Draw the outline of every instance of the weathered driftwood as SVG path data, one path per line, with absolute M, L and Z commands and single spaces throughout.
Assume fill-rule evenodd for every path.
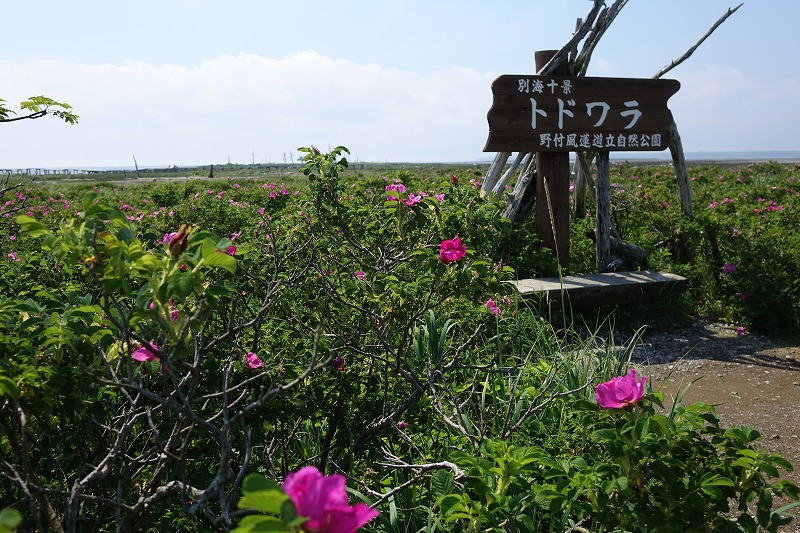
M 678 186 L 679 198 L 684 215 L 690 218 L 693 217 L 693 213 L 691 183 L 680 136 L 675 122 L 673 120 L 669 132 L 669 147 L 672 157 L 676 180 Z
M 481 189 L 484 194 L 492 190 L 506 165 L 507 161 L 511 155 L 511 152 L 498 152 L 495 157 L 489 168 L 481 186 Z
M 581 51 L 572 62 L 571 69 L 577 76 L 585 76 L 592 53 L 602 36 L 626 4 L 628 0 L 616 0 L 611 7 L 603 10 L 598 18 L 591 33 L 587 38 Z
M 669 133 L 669 147 L 673 161 L 681 206 L 684 215 L 691 218 L 693 213 L 691 185 L 682 144 L 676 123 L 672 122 Z M 706 32 L 703 36 L 699 39 L 680 57 L 672 61 L 651 77 L 658 79 L 690 57 L 694 52 L 724 21 L 741 7 L 743 2 L 734 8 L 729 8 Z
M 504 217 L 516 222 L 524 221 L 529 215 L 535 201 L 536 191 L 535 185 L 529 187 L 530 183 L 535 183 L 536 173 L 535 162 L 535 158 L 531 158 L 528 163 L 521 173 L 512 192 L 509 196 L 509 202 L 503 214 Z
M 734 8 L 730 8 L 707 30 L 705 34 L 680 57 L 672 61 L 651 77 L 655 78 L 660 78 L 665 74 L 680 64 L 691 56 L 694 52 L 725 20 L 739 9 L 744 4 L 742 2 Z
M 520 167 L 524 169 L 527 167 L 530 160 L 533 156 L 531 152 L 526 153 L 520 152 L 510 168 L 506 171 L 497 183 L 492 189 L 492 193 L 498 196 L 501 195 L 516 170 Z
M 608 152 L 598 156 L 598 176 L 596 184 L 591 184 L 591 170 L 585 154 L 577 154 L 575 169 L 575 180 L 573 217 L 584 216 L 587 188 L 591 185 L 597 211 L 596 230 L 598 239 L 597 258 L 598 271 L 602 272 L 608 267 L 612 246 L 617 254 L 631 256 L 632 263 L 636 265 L 636 257 L 646 252 L 637 247 L 625 253 L 629 244 L 613 238 L 615 232 L 610 220 L 610 188 L 608 182 Z M 568 75 L 585 76 L 592 54 L 600 39 L 629 0 L 617 0 L 609 7 L 605 7 L 605 0 L 593 0 L 592 8 L 585 19 L 578 19 L 575 32 L 571 39 L 547 61 L 542 65 L 537 64 L 537 75 L 555 74 L 558 70 Z M 527 165 L 521 163 L 523 157 L 520 153 L 511 168 L 501 176 L 501 172 L 506 166 L 511 153 L 505 152 L 497 154 L 482 188 L 485 193 L 500 194 L 519 166 L 523 169 L 509 198 L 509 203 L 503 215 L 515 221 L 521 221 L 528 217 L 534 200 L 538 201 L 537 209 L 548 209 L 546 199 L 541 191 L 535 191 L 541 185 L 530 187 L 532 183 L 543 182 L 542 168 L 535 169 L 534 157 Z M 673 161 L 682 209 L 685 216 L 693 216 L 691 189 L 683 148 L 677 126 L 673 120 L 669 130 L 669 146 Z M 716 28 L 744 4 L 731 8 L 683 55 L 658 71 L 652 78 L 659 78 L 689 57 Z M 582 40 L 582 49 L 577 50 Z
M 627 242 L 614 235 L 612 230 L 609 240 L 610 255 L 612 256 L 607 265 L 605 271 L 614 271 L 608 266 L 614 264 L 614 257 L 621 259 L 624 264 L 627 268 L 634 268 L 644 266 L 649 255 L 646 250 L 632 243 Z M 586 231 L 586 236 L 596 242 L 596 234 L 594 229 L 590 229 Z
M 568 63 L 570 53 L 576 49 L 578 43 L 586 37 L 593 29 L 593 25 L 597 17 L 604 5 L 604 0 L 594 0 L 592 8 L 584 21 L 580 21 L 581 23 L 571 39 L 559 50 L 555 53 L 549 61 L 537 69 L 537 74 L 542 75 L 551 74 L 564 63 Z

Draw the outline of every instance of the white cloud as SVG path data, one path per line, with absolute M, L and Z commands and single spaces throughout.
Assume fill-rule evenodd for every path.
M 229 155 L 234 162 L 249 162 L 253 150 L 257 161 L 279 161 L 282 153 L 313 142 L 321 146 L 345 144 L 363 160 L 439 160 L 470 159 L 480 152 L 487 133 L 486 113 L 491 103 L 490 85 L 493 77 L 459 67 L 424 75 L 328 58 L 310 50 L 278 60 L 249 54 L 217 57 L 192 67 L 134 62 L 118 65 L 91 65 L 52 61 L 0 64 L 9 81 L 2 96 L 11 102 L 39 93 L 71 103 L 81 118 L 73 129 L 51 118 L 0 127 L 0 139 L 4 147 L 0 168 L 23 166 L 128 165 L 134 153 L 141 164 L 204 164 L 224 162 Z
M 53 118 L 0 125 L 0 168 L 116 166 L 131 166 L 134 154 L 140 165 L 200 165 L 232 162 L 269 161 L 282 161 L 283 154 L 313 143 L 321 148 L 343 144 L 364 161 L 466 161 L 478 157 L 488 134 L 486 115 L 492 100 L 490 86 L 496 75 L 455 67 L 428 73 L 421 73 L 333 59 L 310 50 L 277 59 L 252 54 L 222 55 L 191 67 L 131 62 L 120 64 L 87 64 L 59 61 L 0 62 L 5 81 L 0 96 L 12 104 L 37 93 L 71 103 L 81 118 L 73 128 Z M 799 80 L 780 76 L 768 79 L 753 78 L 746 70 L 714 66 L 682 67 L 674 74 L 683 87 L 669 102 L 687 150 L 799 150 L 794 130 L 800 119 L 800 111 L 794 102 L 800 88 Z
M 742 69 L 708 65 L 703 67 L 684 70 L 679 76 L 682 86 L 680 90 L 670 101 L 670 107 L 681 132 L 685 150 L 796 150 L 800 148 L 793 130 L 800 119 L 800 108 L 795 103 L 800 84 L 797 79 L 781 76 L 771 77 L 767 79 L 754 77 Z

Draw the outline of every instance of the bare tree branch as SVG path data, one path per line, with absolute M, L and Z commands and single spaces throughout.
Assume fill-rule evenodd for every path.
M 694 52 L 723 22 L 740 8 L 744 4 L 742 2 L 734 8 L 729 8 L 706 32 L 700 39 L 681 56 L 674 60 L 654 74 L 651 78 L 658 79 L 690 57 Z
M 552 73 L 561 63 L 567 59 L 571 51 L 575 49 L 577 45 L 591 30 L 597 16 L 604 5 L 604 0 L 594 0 L 594 4 L 590 12 L 586 18 L 570 40 L 540 69 L 537 74 L 542 75 L 546 75 Z

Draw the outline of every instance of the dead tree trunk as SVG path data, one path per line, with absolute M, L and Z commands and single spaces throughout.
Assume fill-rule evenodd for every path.
M 680 136 L 675 122 L 672 121 L 669 132 L 669 147 L 673 161 L 681 206 L 684 215 L 689 218 L 693 217 L 693 213 L 691 183 Z
M 494 195 L 499 196 L 502 192 L 512 176 L 520 166 L 524 169 L 526 167 L 531 155 L 530 153 L 519 152 L 511 166 L 496 183 L 491 190 Z
M 512 152 L 499 152 L 495 157 L 489 168 L 481 186 L 481 190 L 485 194 L 491 191 L 498 180 Z
M 516 222 L 521 222 L 528 218 L 534 204 L 536 196 L 536 186 L 530 184 L 535 184 L 536 176 L 536 171 L 535 158 L 530 158 L 527 165 L 521 173 L 516 183 L 513 191 L 509 196 L 509 202 L 503 214 L 504 217 Z

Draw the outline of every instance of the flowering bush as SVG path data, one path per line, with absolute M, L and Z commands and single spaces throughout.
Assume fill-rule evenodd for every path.
M 737 516 L 743 528 L 771 527 L 783 519 L 767 510 L 771 495 L 796 495 L 793 485 L 765 478 L 790 465 L 755 448 L 752 430 L 724 429 L 704 406 L 679 406 L 667 413 L 608 346 L 557 329 L 518 299 L 504 281 L 520 276 L 552 275 L 555 261 L 530 235 L 531 226 L 502 219 L 503 201 L 480 196 L 481 169 L 439 170 L 425 177 L 403 170 L 371 177 L 349 170 L 344 147 L 326 153 L 304 148 L 303 181 L 232 180 L 137 185 L 85 184 L 60 190 L 14 190 L 0 224 L 0 395 L 0 488 L 30 530 L 196 530 L 334 528 L 334 515 L 378 531 L 448 531 L 470 527 L 514 531 L 681 527 L 728 527 L 722 516 Z M 697 247 L 707 294 L 730 289 L 744 321 L 751 299 L 765 301 L 749 257 L 757 245 L 738 241 L 758 235 L 749 225 L 716 220 L 718 253 Z M 623 205 L 654 215 L 642 229 L 619 208 L 615 215 L 622 231 L 672 251 L 651 256 L 657 262 L 682 254 L 685 234 L 700 227 L 673 216 L 663 183 Z M 793 205 L 763 192 L 759 207 L 769 223 L 790 219 Z M 791 272 L 791 250 L 765 253 L 780 272 Z M 722 506 L 727 497 L 759 505 L 757 513 Z M 308 484 L 324 504 L 311 506 L 297 488 Z M 737 204 L 720 199 L 712 211 L 719 217 Z M 348 478 L 350 505 L 341 480 L 308 467 Z M 286 481 L 284 489 L 253 471 Z M 726 275 L 725 262 L 737 267 Z
M 493 530 L 540 531 L 552 526 L 562 530 L 578 527 L 592 531 L 684 532 L 689 531 L 741 532 L 774 531 L 791 519 L 771 510 L 773 493 L 797 499 L 800 488 L 786 481 L 770 482 L 779 467 L 790 471 L 791 466 L 779 456 L 753 449 L 752 444 L 760 436 L 750 428 L 722 428 L 710 405 L 685 406 L 678 403 L 668 412 L 661 413 L 663 396 L 652 392 L 624 409 L 612 409 L 581 399 L 571 402 L 568 409 L 579 417 L 582 428 L 567 455 L 536 445 L 517 445 L 502 441 L 488 441 L 480 447 L 480 455 L 455 451 L 450 459 L 464 471 L 463 491 L 440 496 L 437 504 L 447 522 L 462 530 Z M 747 505 L 755 505 L 758 511 L 751 515 Z

